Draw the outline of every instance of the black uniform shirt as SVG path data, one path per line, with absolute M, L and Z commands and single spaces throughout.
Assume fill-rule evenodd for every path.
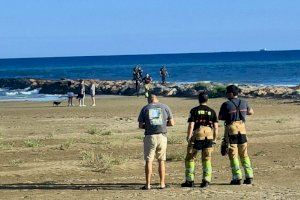
M 194 128 L 194 130 L 198 129 L 201 126 L 211 126 L 209 127 L 213 128 L 213 123 L 214 123 L 218 122 L 217 118 L 216 113 L 214 110 L 209 107 L 205 105 L 200 105 L 196 107 L 195 106 L 192 110 L 191 108 L 189 119 L 188 117 L 188 122 L 193 122 L 195 123 Z

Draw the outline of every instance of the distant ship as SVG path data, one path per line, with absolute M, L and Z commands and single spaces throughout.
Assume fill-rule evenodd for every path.
M 265 48 L 262 49 L 260 49 L 261 52 L 266 51 L 268 50 Z

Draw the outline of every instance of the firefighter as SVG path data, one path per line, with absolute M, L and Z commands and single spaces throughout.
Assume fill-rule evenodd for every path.
M 207 106 L 208 96 L 207 92 L 204 91 L 199 94 L 198 98 L 200 105 L 191 109 L 189 118 L 188 119 L 187 142 L 188 142 L 187 153 L 185 160 L 185 171 L 186 181 L 180 185 L 183 187 L 193 187 L 194 185 L 195 164 L 195 160 L 197 153 L 201 151 L 202 167 L 203 171 L 202 182 L 200 186 L 202 188 L 209 186 L 212 178 L 212 169 L 211 158 L 213 150 L 213 145 L 215 144 L 218 132 L 218 125 L 217 116 L 214 110 Z
M 242 172 L 240 168 L 239 161 L 239 157 L 245 172 L 245 177 L 244 184 L 252 184 L 253 180 L 253 170 L 251 166 L 251 162 L 247 150 L 247 140 L 245 123 L 246 119 L 246 115 L 253 115 L 254 111 L 245 100 L 241 100 L 238 96 L 240 90 L 237 86 L 233 85 L 229 85 L 226 89 L 226 93 L 228 100 L 222 104 L 219 114 L 218 119 L 225 121 L 225 128 L 224 137 L 221 146 L 221 153 L 224 157 L 228 153 L 232 174 L 232 179 L 230 184 L 235 185 L 242 185 Z

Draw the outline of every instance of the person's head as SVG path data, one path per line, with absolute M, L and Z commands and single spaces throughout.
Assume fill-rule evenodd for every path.
M 146 76 L 147 77 L 151 76 L 147 73 Z
M 79 80 L 80 84 L 83 84 L 85 82 L 83 81 L 85 80 L 81 79 Z
M 207 103 L 208 99 L 208 96 L 207 91 L 200 91 L 199 95 L 198 96 L 198 100 L 200 104 L 203 104 Z
M 229 99 L 237 97 L 238 95 L 241 91 L 237 86 L 233 85 L 230 85 L 226 87 L 226 95 L 228 99 L 229 97 Z
M 159 101 L 156 95 L 152 94 L 150 94 L 148 98 L 149 103 L 154 103 L 159 102 Z

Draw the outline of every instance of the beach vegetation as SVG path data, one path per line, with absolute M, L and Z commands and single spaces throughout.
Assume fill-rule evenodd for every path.
M 9 166 L 14 167 L 18 167 L 21 163 L 22 165 L 23 161 L 19 159 L 14 159 L 9 161 Z
M 211 98 L 224 97 L 226 92 L 226 86 L 224 85 L 217 85 L 213 87 L 212 87 L 210 91 L 209 92 L 209 97 Z
M 36 139 L 29 139 L 24 141 L 25 146 L 30 148 L 34 148 L 42 146 L 42 144 L 40 140 Z
M 85 167 L 89 167 L 93 168 L 97 171 L 103 173 L 105 173 L 111 171 L 111 170 L 114 165 L 118 165 L 121 163 L 121 159 L 115 157 L 110 154 L 96 154 L 95 152 L 91 151 L 83 151 L 81 154 L 82 161 L 82 165 Z
M 276 120 L 276 123 L 283 123 L 285 119 L 281 118 L 281 119 Z
M 3 150 L 8 150 L 12 149 L 15 145 L 15 143 L 13 142 L 4 142 L 0 141 L 0 149 Z
M 210 90 L 211 86 L 212 86 L 211 83 L 203 82 L 197 82 L 199 83 L 195 83 L 193 87 L 194 89 L 198 91 L 205 90 Z
M 133 139 L 137 139 L 143 141 L 144 139 L 144 135 L 137 135 L 133 137 L 135 138 Z
M 112 135 L 112 132 L 109 130 L 103 129 L 99 129 L 94 127 L 87 130 L 88 135 L 89 134 L 94 135 L 103 135 L 101 136 L 108 135 Z
M 74 140 L 70 139 L 72 140 L 69 140 L 64 143 L 60 145 L 59 149 L 62 150 L 66 150 L 70 148 L 72 144 L 73 145 L 74 144 Z

